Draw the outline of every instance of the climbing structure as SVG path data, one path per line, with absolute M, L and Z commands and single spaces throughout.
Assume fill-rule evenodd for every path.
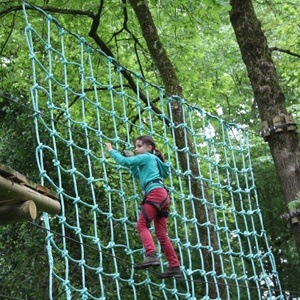
M 227 123 L 178 97 L 166 94 L 163 89 L 146 81 L 142 76 L 122 66 L 113 58 L 90 46 L 85 39 L 63 28 L 56 19 L 30 4 L 23 4 L 26 23 L 25 32 L 33 74 L 27 74 L 27 78 L 32 81 L 31 93 L 37 142 L 36 158 L 42 184 L 57 192 L 60 199 L 61 211 L 54 217 L 44 213 L 43 218 L 47 233 L 46 240 L 49 259 L 49 299 L 104 299 L 283 299 L 279 280 L 273 255 L 269 247 L 259 206 L 250 155 L 248 135 L 239 125 Z M 157 244 L 161 264 L 160 268 L 135 272 L 133 265 L 144 258 L 144 250 L 135 229 L 141 199 L 139 183 L 134 180 L 127 168 L 118 165 L 110 159 L 103 142 L 111 142 L 118 151 L 132 149 L 135 137 L 142 134 L 152 135 L 170 164 L 171 176 L 164 182 L 169 188 L 171 203 L 168 232 L 180 259 L 183 279 L 158 280 L 155 276 L 167 267 L 166 259 Z M 172 117 L 172 106 L 175 100 L 182 113 L 182 123 L 175 122 Z M 136 86 L 134 90 L 128 87 L 128 78 L 132 79 Z M 177 132 L 182 132 L 180 141 Z
M 60 210 L 60 203 L 56 199 L 56 194 L 51 191 L 40 184 L 36 184 L 30 181 L 23 175 L 11 168 L 7 166 L 0 164 L 0 225 L 12 224 L 20 222 L 35 220 L 38 213 L 42 211 L 51 214 L 57 214 Z

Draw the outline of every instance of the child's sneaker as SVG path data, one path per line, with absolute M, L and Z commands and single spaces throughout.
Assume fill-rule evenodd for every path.
M 144 269 L 153 266 L 153 267 L 157 267 L 160 266 L 160 262 L 157 256 L 157 254 L 154 250 L 154 252 L 152 252 L 147 256 L 146 257 L 144 261 L 138 264 L 135 264 L 134 267 L 136 269 Z
M 163 279 L 164 278 L 174 277 L 177 278 L 182 278 L 182 273 L 181 275 L 180 267 L 168 267 L 166 271 L 161 274 L 160 274 L 155 277 Z

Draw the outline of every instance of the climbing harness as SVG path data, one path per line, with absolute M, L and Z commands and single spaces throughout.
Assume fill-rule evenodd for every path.
M 150 222 L 147 214 L 144 208 L 144 204 L 149 204 L 156 208 L 157 212 L 157 216 L 167 218 L 169 215 L 169 211 L 164 211 L 162 210 L 166 207 L 168 198 L 169 198 L 169 196 L 167 193 L 167 197 L 161 202 L 160 203 L 148 200 L 147 201 L 147 196 L 144 192 L 144 198 L 142 203 L 141 204 L 141 211 L 143 214 L 147 224 L 147 227 L 150 228 Z M 157 179 L 152 181 L 151 181 L 146 185 L 145 190 L 150 184 L 154 183 L 158 183 L 162 185 L 163 187 L 167 192 L 168 193 L 168 190 L 164 185 L 162 181 L 162 180 Z

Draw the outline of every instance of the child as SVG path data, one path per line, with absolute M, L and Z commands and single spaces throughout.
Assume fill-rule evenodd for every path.
M 157 275 L 158 278 L 163 278 L 170 277 L 181 278 L 180 264 L 178 258 L 171 242 L 167 235 L 166 231 L 168 210 L 170 203 L 170 199 L 168 193 L 163 184 L 162 179 L 167 177 L 169 173 L 169 167 L 164 161 L 164 155 L 156 148 L 155 143 L 152 137 L 143 135 L 139 137 L 135 140 L 135 150 L 136 156 L 126 157 L 120 154 L 117 150 L 113 150 L 110 143 L 105 143 L 111 157 L 117 161 L 120 165 L 130 167 L 131 172 L 135 178 L 139 180 L 145 194 L 144 200 L 142 204 L 141 212 L 136 227 L 146 252 L 146 258 L 143 262 L 134 265 L 134 269 L 144 269 L 152 266 L 157 268 L 160 264 L 152 236 L 149 230 L 150 223 L 154 220 L 155 234 L 161 245 L 162 249 L 166 256 L 169 266 L 167 270 L 161 274 Z

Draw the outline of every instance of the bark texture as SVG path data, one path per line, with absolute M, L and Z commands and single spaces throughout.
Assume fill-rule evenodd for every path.
M 156 27 L 149 9 L 147 1 L 135 0 L 129 0 L 130 3 L 139 21 L 141 29 L 149 51 L 162 79 L 166 92 L 170 95 L 175 95 L 183 97 L 182 89 L 174 67 L 171 62 L 163 45 L 160 40 Z M 203 248 L 204 264 L 203 268 L 205 272 L 215 271 L 217 275 L 222 274 L 221 262 L 219 256 L 213 252 L 219 250 L 217 233 L 212 229 L 199 226 L 199 232 L 201 241 L 204 246 L 211 246 L 212 251 Z M 212 299 L 216 298 L 227 299 L 226 285 L 222 279 L 209 277 L 207 277 L 209 288 L 209 297 Z M 196 153 L 188 131 L 179 126 L 175 131 L 176 146 L 181 150 L 187 146 L 191 153 Z M 196 158 L 190 154 L 187 158 L 186 152 L 182 151 L 178 153 L 183 173 L 188 169 L 188 163 L 192 173 L 197 175 L 198 169 L 198 162 Z M 183 119 L 182 110 L 178 100 L 174 99 L 172 103 L 172 115 L 173 121 L 177 124 L 183 124 Z M 206 198 L 209 202 L 209 197 L 203 187 L 203 183 L 196 181 L 192 181 L 192 194 L 197 198 Z M 198 221 L 203 224 L 207 222 L 206 212 L 201 202 L 195 200 L 194 203 Z M 209 221 L 215 225 L 215 220 L 211 206 L 206 208 L 209 214 Z M 210 241 L 208 241 L 208 235 L 207 230 L 210 230 L 209 237 Z
M 261 120 L 267 127 L 271 128 L 277 125 L 281 125 L 273 130 L 269 130 L 266 138 L 272 155 L 279 180 L 281 186 L 284 194 L 286 206 L 295 199 L 300 189 L 300 170 L 299 166 L 300 158 L 300 153 L 298 136 L 296 132 L 296 126 L 287 126 L 291 117 L 287 112 L 284 93 L 280 87 L 278 77 L 267 40 L 262 30 L 261 25 L 256 16 L 251 0 L 230 0 L 231 7 L 230 18 L 242 56 L 244 63 L 245 63 L 254 94 L 255 101 L 257 104 Z M 300 233 L 299 220 L 300 216 L 295 218 L 291 218 L 290 222 L 300 259 Z M 275 221 L 280 216 L 274 216 Z

